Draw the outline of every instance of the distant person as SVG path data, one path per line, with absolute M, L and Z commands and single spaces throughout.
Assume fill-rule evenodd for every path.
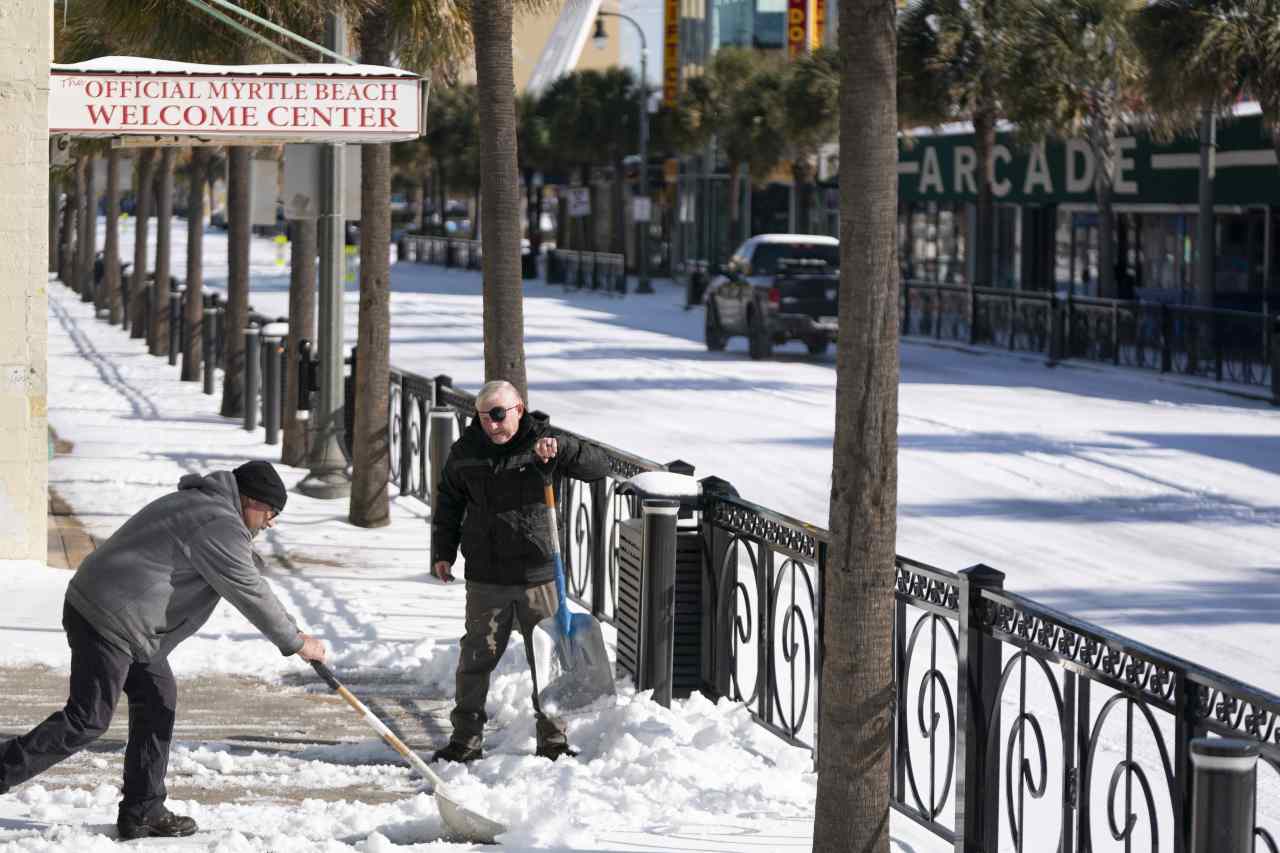
M 167 659 L 171 651 L 205 624 L 222 598 L 230 602 L 284 654 L 322 662 L 326 652 L 322 642 L 299 631 L 262 576 L 250 542 L 262 530 L 273 526 L 288 497 L 284 485 L 271 464 L 254 460 L 230 471 L 182 476 L 177 490 L 146 505 L 85 559 L 67 587 L 62 621 L 71 651 L 70 694 L 66 705 L 30 732 L 0 745 L 0 795 L 88 746 L 108 729 L 122 689 L 128 697 L 129 727 L 117 827 L 122 838 L 189 836 L 198 830 L 195 820 L 168 811 L 164 782 L 176 712 L 177 687 Z
M 610 470 L 604 452 L 550 427 L 546 414 L 528 412 L 515 386 L 500 380 L 483 385 L 476 400 L 477 416 L 452 447 L 442 473 L 437 506 L 433 508 L 432 535 L 433 572 L 441 581 L 453 581 L 451 570 L 461 544 L 466 568 L 465 633 L 461 640 L 450 743 L 433 754 L 432 761 L 470 762 L 481 758 L 486 702 L 491 674 L 507 647 L 513 623 L 520 629 L 532 677 L 538 755 L 553 760 L 578 754 L 568 745 L 563 722 L 544 714 L 538 702 L 538 678 L 532 653 L 534 626 L 557 611 L 554 559 L 547 522 L 541 466 L 555 459 L 555 474 L 590 481 L 602 478 Z

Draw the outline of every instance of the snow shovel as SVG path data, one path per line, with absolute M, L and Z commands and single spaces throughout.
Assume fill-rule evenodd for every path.
M 610 705 L 616 702 L 616 688 L 600 625 L 594 617 L 585 613 L 571 613 L 567 605 L 564 566 L 560 550 L 555 496 L 549 469 L 543 468 L 544 492 L 555 569 L 558 604 L 556 613 L 540 621 L 533 630 L 533 651 L 536 682 L 542 686 L 537 697 L 544 713 L 555 715 L 583 710 L 604 700 Z
M 445 826 L 460 838 L 473 843 L 494 844 L 498 835 L 509 831 L 506 826 L 463 807 L 446 793 L 443 781 L 423 760 L 406 745 L 375 715 L 339 681 L 331 670 L 323 662 L 311 661 L 313 667 L 323 680 L 353 708 L 362 715 L 367 723 L 415 769 L 432 784 L 434 796 Z

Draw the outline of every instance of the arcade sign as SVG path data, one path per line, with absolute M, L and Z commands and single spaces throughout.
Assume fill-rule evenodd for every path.
M 85 137 L 152 136 L 186 136 L 271 141 L 387 142 L 417 138 L 423 130 L 424 117 L 422 81 L 417 76 L 395 69 L 370 66 L 306 65 L 284 66 L 192 66 L 171 70 L 182 63 L 162 63 L 152 72 L 140 63 L 156 61 L 119 57 L 114 65 L 104 59 L 76 66 L 52 65 L 50 77 L 49 133 Z

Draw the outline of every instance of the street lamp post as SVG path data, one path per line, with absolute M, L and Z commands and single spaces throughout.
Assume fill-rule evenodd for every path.
M 647 43 L 643 29 L 637 21 L 624 14 L 600 10 L 598 14 L 593 38 L 601 47 L 607 38 L 602 17 L 614 17 L 629 22 L 634 28 L 639 37 L 641 46 L 640 63 L 640 91 L 639 138 L 640 157 L 639 180 L 642 197 L 649 198 L 649 188 L 647 176 L 648 162 L 648 136 Z M 649 221 L 647 217 L 639 226 L 639 256 L 637 293 L 646 294 L 654 293 L 649 276 L 649 253 L 648 249 Z M 652 204 L 649 209 L 651 217 Z

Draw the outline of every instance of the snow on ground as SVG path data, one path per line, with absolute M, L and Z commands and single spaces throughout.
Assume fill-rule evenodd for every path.
M 1036 359 L 907 342 L 901 351 L 899 553 L 952 570 L 981 561 L 1007 572 L 1008 588 L 1273 692 L 1280 692 L 1280 662 L 1257 651 L 1280 644 L 1280 411 L 1136 371 L 1078 365 L 1048 370 Z M 834 406 L 834 358 L 810 358 L 795 344 L 767 363 L 750 362 L 739 339 L 723 354 L 707 353 L 701 343 L 701 312 L 682 310 L 675 286 L 659 281 L 657 296 L 614 299 L 532 283 L 526 285 L 526 337 L 532 404 L 552 413 L 554 422 L 659 461 L 681 458 L 731 481 L 746 498 L 820 525 L 826 521 Z M 584 750 L 578 762 L 550 768 L 528 757 L 534 745 L 522 657 L 514 647 L 505 658 L 489 700 L 498 727 L 485 762 L 447 776 L 468 804 L 521 825 L 511 843 L 580 849 L 806 847 L 814 788 L 805 753 L 783 746 L 730 707 L 693 699 L 670 712 L 625 692 L 617 710 L 572 723 L 571 736 Z M 77 452 L 50 465 L 53 484 L 96 533 L 106 533 L 148 499 L 171 489 L 181 473 L 227 466 L 275 452 L 216 414 L 217 404 L 118 332 L 88 321 L 87 307 L 55 292 L 50 319 L 50 421 Z M 462 590 L 427 578 L 425 509 L 414 500 L 396 500 L 391 527 L 365 532 L 344 524 L 345 508 L 294 494 L 285 519 L 259 546 L 286 566 L 272 578 L 286 604 L 335 648 L 335 669 L 383 667 L 447 696 L 460 626 Z M 448 372 L 462 388 L 478 388 L 483 372 L 479 274 L 402 263 L 393 269 L 392 363 L 425 375 Z M 253 638 L 252 629 L 225 608 L 173 658 L 180 676 L 207 671 L 255 672 L 271 679 L 299 666 Z M 201 814 L 250 834 L 216 836 L 225 849 L 265 850 L 276 827 L 310 825 L 299 810 L 243 802 Z M 52 641 L 30 641 L 29 629 L 41 616 L 23 602 L 24 624 L 1 605 L 0 661 L 36 660 L 63 666 L 54 610 L 42 624 Z M 366 833 L 393 820 L 438 833 L 430 803 L 410 799 L 371 808 L 369 823 L 316 807 L 333 818 L 308 843 Z M 254 241 L 252 304 L 263 314 L 287 313 L 287 254 L 265 240 Z M 208 232 L 206 282 L 216 289 L 225 282 L 225 234 Z M 901 819 L 893 825 L 900 849 L 933 850 L 922 831 Z M 29 591 L 41 610 L 56 607 L 57 593 L 34 578 Z M 358 302 L 350 275 L 346 300 L 348 339 L 353 342 Z M 176 228 L 174 270 L 182 270 L 183 230 Z M 131 258 L 132 231 L 125 226 L 121 254 Z

